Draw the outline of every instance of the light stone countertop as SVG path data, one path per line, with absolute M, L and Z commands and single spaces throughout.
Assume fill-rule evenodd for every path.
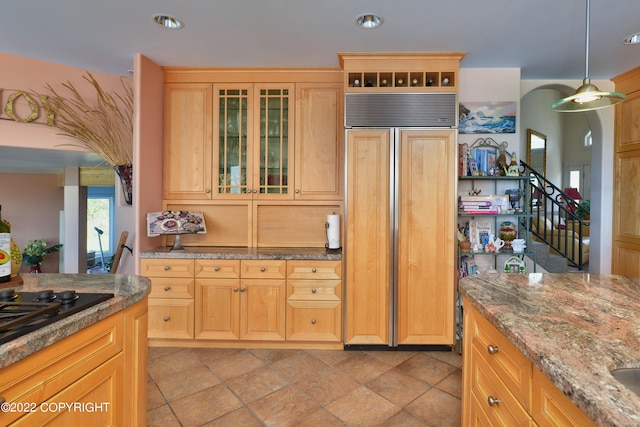
M 620 276 L 572 273 L 564 274 L 533 273 L 528 275 L 502 273 L 469 276 L 460 280 L 459 285 L 462 295 L 588 416 L 599 426 L 640 426 L 640 398 L 615 379 L 609 371 L 618 368 L 640 367 L 640 279 Z
M 162 247 L 140 253 L 140 258 L 144 259 L 163 258 L 186 259 L 227 259 L 256 260 L 342 260 L 342 255 L 341 250 L 328 250 L 324 248 L 311 248 L 307 247 L 299 248 L 230 247 L 185 247 L 185 252 L 179 252 L 171 251 L 171 247 Z
M 27 291 L 32 292 L 45 289 L 50 289 L 58 291 L 67 290 L 74 290 L 78 292 L 107 293 L 113 293 L 114 297 L 56 322 L 17 338 L 7 343 L 0 345 L 0 370 L 81 330 L 144 299 L 150 292 L 150 279 L 140 276 L 117 274 L 21 274 L 24 285 L 13 288 L 17 291 Z

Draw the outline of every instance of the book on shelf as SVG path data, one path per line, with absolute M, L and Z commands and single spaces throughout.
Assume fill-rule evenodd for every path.
M 482 196 L 476 195 L 477 196 L 467 195 L 461 195 L 460 197 L 460 201 L 463 202 L 472 202 L 476 203 L 483 202 L 491 202 L 492 200 L 495 196 L 493 195 L 486 195 Z
M 493 208 L 489 209 L 464 209 L 465 214 L 475 214 L 473 215 L 480 214 L 498 214 L 500 213 L 500 209 L 496 208 Z

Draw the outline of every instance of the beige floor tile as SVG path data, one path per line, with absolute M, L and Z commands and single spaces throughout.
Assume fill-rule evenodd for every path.
M 260 427 L 264 425 L 245 407 L 243 407 L 210 422 L 203 424 L 203 427 Z
M 360 351 L 353 351 L 331 350 L 319 350 L 307 349 L 306 352 L 323 361 L 329 365 L 334 365 L 361 353 Z
M 431 425 L 418 418 L 406 411 L 402 410 L 397 413 L 388 420 L 379 425 L 378 427 L 431 427 Z
M 172 376 L 181 371 L 197 367 L 202 366 L 202 362 L 198 358 L 190 349 L 181 349 L 180 351 L 174 352 L 155 359 L 152 361 L 148 362 L 148 371 L 154 380 L 158 380 L 166 376 Z
M 461 424 L 461 400 L 434 387 L 429 390 L 405 408 L 408 411 L 431 425 L 439 427 L 459 427 Z
M 239 352 L 209 361 L 205 362 L 209 367 L 221 380 L 226 381 L 233 378 L 260 367 L 264 366 L 264 363 L 248 351 L 244 350 L 244 351 Z
M 426 354 L 421 353 L 399 365 L 398 368 L 406 372 L 410 375 L 432 385 L 437 384 L 457 369 L 457 368 L 446 363 L 438 360 Z
M 268 366 L 263 366 L 231 379 L 225 383 L 244 403 L 249 403 L 266 395 L 290 384 L 288 380 L 270 367 Z
M 287 378 L 294 382 L 306 377 L 327 367 L 327 364 L 308 353 L 302 351 L 298 352 L 295 352 L 271 364 L 271 367 Z
M 357 381 L 362 384 L 366 383 L 384 373 L 392 368 L 391 366 L 363 353 L 358 353 L 358 354 L 350 358 L 336 364 L 335 367 L 353 378 Z
M 211 387 L 220 383 L 220 380 L 210 371 L 208 367 L 203 364 L 202 365 L 187 369 L 170 376 L 164 376 L 156 381 L 157 385 L 167 402 L 171 402 L 194 393 Z
M 193 426 L 198 426 L 218 418 L 241 407 L 242 403 L 231 392 L 227 387 L 221 384 L 212 387 L 193 394 L 175 401 L 170 404 L 178 419 L 184 427 Z
M 158 358 L 163 357 L 170 354 L 178 352 L 184 350 L 178 347 L 148 347 L 148 360 L 154 360 Z
M 374 426 L 386 421 L 399 411 L 399 407 L 380 396 L 363 386 L 362 386 L 345 396 L 333 402 L 326 406 L 328 410 L 345 423 L 350 426 Z
M 460 399 L 462 398 L 462 369 L 458 369 L 448 376 L 435 386 L 440 389 Z
M 181 427 L 180 423 L 168 405 L 164 405 L 147 412 L 147 427 Z
M 295 353 L 299 352 L 299 350 L 285 349 L 250 349 L 249 352 L 250 352 L 266 364 L 270 364 L 278 361 L 286 357 Z
M 345 424 L 329 411 L 323 408 L 322 408 L 317 411 L 313 413 L 296 424 L 296 427 L 334 427 L 347 426 Z
M 462 355 L 459 355 L 457 351 L 450 351 L 452 352 L 444 351 L 433 351 L 431 352 L 426 352 L 426 354 L 441 361 L 445 362 L 455 367 L 462 368 Z
M 313 398 L 323 406 L 349 393 L 358 388 L 360 384 L 340 371 L 332 367 L 328 367 L 317 372 L 298 382 L 297 385 L 304 390 Z
M 249 407 L 261 420 L 266 426 L 286 426 L 293 425 L 302 420 L 320 408 L 317 402 L 311 398 L 294 384 L 266 396 L 250 404 Z
M 244 349 L 234 348 L 193 348 L 193 353 L 197 355 L 200 360 L 204 363 L 208 365 L 212 363 L 216 360 L 224 357 L 229 356 L 245 351 Z
M 150 411 L 164 405 L 167 403 L 155 382 L 151 380 L 147 382 L 147 411 Z
M 383 362 L 393 366 L 396 366 L 415 356 L 418 352 L 410 351 L 365 351 L 364 353 L 369 355 Z
M 395 368 L 368 382 L 366 386 L 373 391 L 397 405 L 402 407 L 410 403 L 429 389 L 432 386 L 409 375 L 400 369 Z

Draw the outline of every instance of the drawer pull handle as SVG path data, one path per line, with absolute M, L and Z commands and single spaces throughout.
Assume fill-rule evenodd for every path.
M 311 324 L 315 325 L 316 324 L 316 320 L 314 319 L 312 319 L 311 322 Z
M 171 267 L 166 265 L 162 268 L 166 271 L 168 271 L 170 268 Z
M 245 292 L 246 288 L 242 287 L 240 289 L 241 292 Z
M 165 290 L 163 291 L 169 291 L 170 289 L 170 287 L 169 286 L 165 286 L 163 289 Z
M 311 271 L 313 272 L 311 273 L 316 273 L 317 271 L 318 270 L 314 267 L 314 269 L 313 267 Z
M 310 291 L 315 294 L 317 291 L 317 290 L 318 289 L 314 288 Z
M 492 355 L 498 352 L 499 350 L 500 349 L 496 346 L 490 344 L 489 346 L 488 344 L 487 350 L 490 355 Z
M 265 267 L 261 267 L 260 270 L 262 272 L 264 272 L 266 270 Z
M 166 316 L 162 319 L 166 322 L 170 320 L 169 316 Z
M 220 269 L 220 267 L 219 266 L 215 266 L 214 269 L 214 271 L 218 272 Z
M 494 396 L 488 396 L 488 402 L 489 406 L 494 406 L 500 403 L 500 400 L 497 398 L 492 397 Z
M 205 191 L 206 194 L 208 194 L 212 191 L 211 190 L 207 188 Z
M 239 288 L 238 287 L 234 287 L 233 291 L 234 289 L 234 292 L 238 292 Z

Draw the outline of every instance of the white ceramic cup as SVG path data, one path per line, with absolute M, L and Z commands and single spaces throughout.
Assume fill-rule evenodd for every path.
M 526 244 L 526 240 L 522 239 L 514 239 L 511 243 L 514 252 L 523 252 L 527 245 Z

